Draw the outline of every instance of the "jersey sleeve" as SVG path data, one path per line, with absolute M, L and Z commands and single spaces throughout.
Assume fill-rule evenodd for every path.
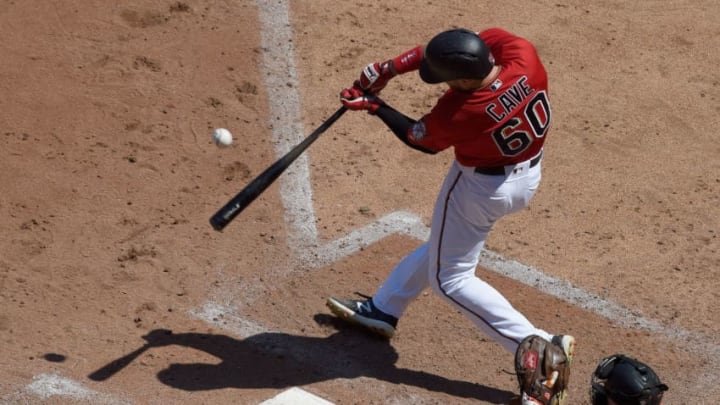
M 434 134 L 433 136 L 429 136 L 428 124 L 425 122 L 430 115 L 428 114 L 414 124 L 412 126 L 408 132 L 407 140 L 411 144 L 435 153 L 442 151 L 452 146 L 440 136 L 441 131 L 433 130 Z M 432 121 L 430 121 L 432 127 Z
M 425 115 L 413 129 L 408 139 L 413 143 L 424 148 L 438 152 L 447 149 L 455 144 L 466 135 L 465 128 L 468 122 L 469 115 L 465 108 L 465 103 L 468 96 L 448 90 L 438 101 L 429 113 Z

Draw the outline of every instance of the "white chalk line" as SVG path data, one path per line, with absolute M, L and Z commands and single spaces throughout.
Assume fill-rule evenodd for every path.
M 54 397 L 61 397 L 79 403 L 89 403 L 103 405 L 124 405 L 132 403 L 108 394 L 93 390 L 78 382 L 54 372 L 49 372 L 34 376 L 32 382 L 19 391 L 0 398 L 0 402 L 9 404 L 34 403 L 38 402 L 27 398 L 32 397 L 37 398 L 43 401 L 47 401 Z
M 293 38 L 290 20 L 288 0 L 257 0 L 261 30 L 262 70 L 269 100 L 273 140 L 278 158 L 285 155 L 290 149 L 301 142 L 305 137 L 302 121 L 298 74 L 295 65 Z M 312 189 L 309 180 L 309 168 L 307 154 L 303 153 L 283 174 L 280 183 L 281 195 L 289 197 L 282 199 L 285 211 L 285 220 L 291 231 L 289 235 L 292 244 L 301 244 L 303 240 L 294 240 L 298 237 L 307 238 L 313 241 L 317 239 L 316 218 L 312 203 Z

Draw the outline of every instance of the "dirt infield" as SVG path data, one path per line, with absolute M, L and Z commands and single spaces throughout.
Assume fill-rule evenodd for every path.
M 543 162 L 543 185 L 528 210 L 502 220 L 491 235 L 477 275 L 494 285 L 535 324 L 549 331 L 574 334 L 580 344 L 571 382 L 572 404 L 587 404 L 589 374 L 603 356 L 623 351 L 651 364 L 670 387 L 665 404 L 705 404 L 720 396 L 720 271 L 720 143 L 716 142 L 720 112 L 720 3 L 708 0 L 549 2 L 386 1 L 380 4 L 320 0 L 54 1 L 0 1 L 0 230 L 0 403 L 93 403 L 228 403 L 259 404 L 295 386 L 336 404 L 506 404 L 516 391 L 511 356 L 428 290 L 399 322 L 397 336 L 387 343 L 336 321 L 323 304 L 328 295 L 372 294 L 394 264 L 424 239 L 433 202 L 453 153 L 428 156 L 405 147 L 375 118 L 355 111 L 345 114 L 272 186 L 220 234 L 207 223 L 214 211 L 339 108 L 338 90 L 352 82 L 366 63 L 391 57 L 450 27 L 503 27 L 534 42 L 549 72 L 553 118 Z M 443 90 L 409 74 L 395 79 L 384 92 L 385 102 L 418 119 Z M 214 127 L 228 127 L 235 136 L 234 146 L 219 150 L 210 139 Z

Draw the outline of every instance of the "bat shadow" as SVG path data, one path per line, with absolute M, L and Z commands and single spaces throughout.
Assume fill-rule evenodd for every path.
M 397 353 L 387 340 L 378 338 L 348 326 L 329 315 L 319 314 L 314 317 L 317 323 L 333 325 L 338 332 L 326 337 L 313 337 L 270 332 L 257 334 L 243 339 L 238 339 L 220 334 L 198 333 L 176 333 L 162 329 L 152 331 L 143 337 L 147 342 L 145 346 L 107 365 L 89 376 L 92 380 L 104 380 L 119 371 L 118 362 L 123 366 L 138 353 L 157 347 L 175 345 L 201 350 L 221 360 L 218 364 L 194 363 L 172 364 L 157 374 L 159 381 L 171 387 L 188 391 L 212 390 L 226 388 L 286 388 L 339 378 L 350 379 L 362 376 L 397 384 L 413 386 L 458 397 L 479 399 L 496 404 L 506 404 L 515 393 L 472 382 L 461 381 L 426 372 L 396 367 Z

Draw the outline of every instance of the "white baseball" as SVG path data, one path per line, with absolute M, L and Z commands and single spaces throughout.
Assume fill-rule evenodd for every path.
M 220 147 L 226 147 L 232 144 L 233 140 L 233 137 L 230 131 L 224 128 L 218 128 L 213 131 L 213 140 L 216 145 Z

